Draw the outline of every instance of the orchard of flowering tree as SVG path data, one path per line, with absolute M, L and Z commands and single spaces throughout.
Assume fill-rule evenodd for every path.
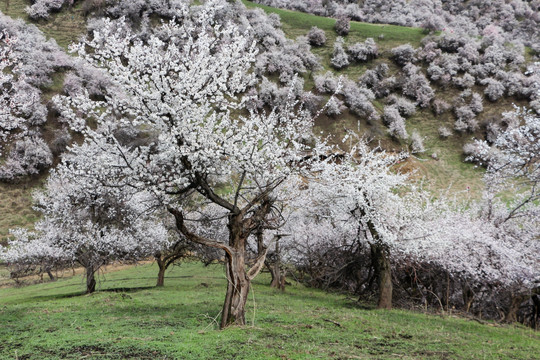
M 278 11 L 266 13 L 248 2 L 218 0 L 82 1 L 39 0 L 28 3 L 26 23 L 0 13 L 0 180 L 4 189 L 32 187 L 32 208 L 39 220 L 13 226 L 0 245 L 0 263 L 19 285 L 44 273 L 53 281 L 67 269 L 82 269 L 85 294 L 100 293 L 100 276 L 110 265 L 156 262 L 156 286 L 167 288 L 167 275 L 175 265 L 198 261 L 223 266 L 222 303 L 210 303 L 218 328 L 258 323 L 248 310 L 256 279 L 268 272 L 277 296 L 285 296 L 292 283 L 344 294 L 388 311 L 394 307 L 458 313 L 478 319 L 523 323 L 536 329 L 540 324 L 540 73 L 538 28 L 540 4 L 533 1 L 500 2 L 481 17 L 481 2 L 411 1 L 399 10 L 390 2 L 257 1 L 263 4 L 337 18 L 329 28 L 324 19 L 293 39 L 282 24 Z M 63 12 L 85 13 L 87 28 L 67 51 L 39 30 Z M 446 167 L 449 157 L 440 159 L 432 148 L 457 150 L 452 171 L 463 169 L 475 175 L 475 191 L 434 185 L 424 171 Z M 421 42 L 414 44 L 365 35 L 350 20 L 421 27 Z M 325 321 L 342 328 L 327 309 Z

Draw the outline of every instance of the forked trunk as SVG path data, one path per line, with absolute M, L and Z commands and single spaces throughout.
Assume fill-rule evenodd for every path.
M 224 328 L 230 325 L 245 325 L 245 308 L 248 296 L 250 285 L 250 280 L 247 273 L 244 255 L 244 250 L 235 251 L 230 254 L 226 254 L 226 274 L 228 282 L 227 291 L 222 313 L 221 328 Z
M 285 275 L 281 270 L 279 262 L 275 263 L 271 264 L 270 263 L 268 267 L 272 278 L 270 286 L 274 288 L 278 289 L 282 291 L 285 291 Z
M 371 253 L 375 274 L 378 280 L 379 296 L 377 308 L 382 309 L 392 309 L 392 292 L 393 290 L 391 265 L 388 250 L 384 245 L 376 244 L 371 244 Z
M 222 312 L 220 327 L 224 328 L 230 325 L 245 325 L 245 308 L 248 296 L 251 281 L 260 271 L 264 265 L 267 251 L 263 246 L 252 267 L 248 271 L 246 268 L 246 258 L 245 260 L 247 238 L 251 235 L 252 228 L 251 227 L 253 219 L 246 220 L 242 217 L 245 215 L 241 212 L 229 215 L 228 223 L 229 235 L 229 243 L 228 245 L 208 239 L 190 232 L 185 225 L 182 212 L 172 208 L 168 208 L 169 212 L 175 216 L 177 228 L 191 241 L 204 245 L 224 250 L 225 252 L 225 260 L 226 276 L 228 281 L 227 290 Z M 270 211 L 266 207 L 262 207 L 258 209 L 265 215 Z
M 286 274 L 284 270 L 281 265 L 281 256 L 279 244 L 280 236 L 278 236 L 276 240 L 274 253 L 267 259 L 266 264 L 267 268 L 268 268 L 271 275 L 271 282 L 270 286 L 279 290 L 285 291 L 285 280 Z
M 94 267 L 90 265 L 86 267 L 86 293 L 89 294 L 94 292 L 96 288 L 95 271 Z

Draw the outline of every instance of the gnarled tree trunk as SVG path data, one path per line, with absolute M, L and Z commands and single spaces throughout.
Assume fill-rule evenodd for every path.
M 285 285 L 286 273 L 282 267 L 281 260 L 281 256 L 279 246 L 279 236 L 276 241 L 275 251 L 271 257 L 271 261 L 267 261 L 267 266 L 270 272 L 271 276 L 271 282 L 270 286 L 279 290 L 285 291 Z
M 286 278 L 285 274 L 281 268 L 279 261 L 273 263 L 268 266 L 271 276 L 271 282 L 270 286 L 279 290 L 284 291 L 285 291 L 285 282 Z
M 177 229 L 189 240 L 204 245 L 225 250 L 225 260 L 226 276 L 228 281 L 226 294 L 222 312 L 222 316 L 220 326 L 222 328 L 232 325 L 245 325 L 245 307 L 250 287 L 251 281 L 260 271 L 264 265 L 267 249 L 263 248 L 259 253 L 253 266 L 247 271 L 246 256 L 246 246 L 248 237 L 252 234 L 262 220 L 270 211 L 271 202 L 263 202 L 254 212 L 250 218 L 246 218 L 245 212 L 238 209 L 232 211 L 229 215 L 227 226 L 229 230 L 229 244 L 225 244 L 203 237 L 191 232 L 184 224 L 184 217 L 182 212 L 169 206 L 168 211 L 175 216 Z
M 245 325 L 245 307 L 247 300 L 251 280 L 249 279 L 246 269 L 243 249 L 239 251 L 235 251 L 231 254 L 226 254 L 226 274 L 228 282 L 226 295 L 223 307 L 221 324 L 221 328 L 231 325 Z
M 246 270 L 246 247 L 247 239 L 251 232 L 245 221 L 242 213 L 234 215 L 230 215 L 228 224 L 229 232 L 229 246 L 226 252 L 226 274 L 228 282 L 226 295 L 223 307 L 221 323 L 221 329 L 230 325 L 245 325 L 245 309 L 251 282 L 260 271 L 265 263 L 267 248 L 263 247 L 259 249 L 258 256 L 253 266 L 248 270 Z
M 374 265 L 375 274 L 378 280 L 379 296 L 377 308 L 382 309 L 392 309 L 392 293 L 393 289 L 391 264 L 389 256 L 388 249 L 383 244 L 370 244 L 373 267 Z

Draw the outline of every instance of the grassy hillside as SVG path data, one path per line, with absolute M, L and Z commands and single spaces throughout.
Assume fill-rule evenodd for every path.
M 34 184 L 15 184 L 13 185 L 0 183 L 0 245 L 4 243 L 7 239 L 9 234 L 9 229 L 22 226 L 23 227 L 29 227 L 36 221 L 38 214 L 32 210 L 32 203 L 31 194 Z
M 481 178 L 483 171 L 470 164 L 465 164 L 462 149 L 464 144 L 471 141 L 474 134 L 456 134 L 445 140 L 439 138 L 438 129 L 441 125 L 453 128 L 453 117 L 448 113 L 436 118 L 430 110 L 420 110 L 411 118 L 407 120 L 407 129 L 409 133 L 416 129 L 425 139 L 426 153 L 408 161 L 403 169 L 416 171 L 414 177 L 425 179 L 428 187 L 435 191 L 446 189 L 463 194 L 466 197 L 479 197 L 483 186 Z M 273 8 L 242 0 L 247 7 L 259 7 L 270 13 L 275 13 L 280 16 L 283 30 L 290 39 L 306 35 L 312 26 L 316 26 L 326 31 L 327 42 L 324 46 L 311 48 L 319 56 L 324 69 L 319 72 L 331 70 L 337 74 L 347 76 L 352 80 L 357 80 L 361 74 L 383 62 L 389 66 L 391 74 L 397 74 L 402 70 L 390 60 L 390 50 L 397 46 L 408 43 L 415 47 L 419 47 L 422 39 L 427 35 L 422 29 L 388 25 L 351 22 L 351 31 L 345 38 L 347 45 L 359 42 L 371 37 L 377 42 L 380 52 L 380 58 L 364 64 L 352 64 L 343 70 L 335 70 L 329 65 L 337 34 L 334 29 L 335 19 L 287 10 Z M 379 125 L 375 126 L 366 124 L 365 121 L 358 121 L 357 117 L 346 111 L 343 115 L 335 119 L 322 116 L 317 122 L 319 128 L 327 134 L 332 134 L 339 143 L 344 128 L 358 129 L 369 136 L 375 136 L 377 141 L 382 141 L 382 145 L 389 150 L 399 150 L 407 146 L 406 142 L 395 142 L 386 135 L 386 127 Z M 484 113 L 479 116 L 479 121 L 512 109 L 512 98 L 493 104 L 487 104 Z M 437 89 L 437 97 L 448 101 L 455 94 L 443 89 Z M 306 90 L 313 90 L 313 73 L 305 77 Z M 382 112 L 383 104 L 375 101 L 376 108 Z M 436 155 L 437 160 L 430 156 Z
M 66 50 L 71 43 L 77 42 L 80 36 L 85 33 L 86 25 L 86 20 L 83 15 L 81 9 L 81 2 L 79 2 L 73 7 L 64 8 L 61 12 L 51 15 L 50 19 L 38 21 L 30 21 L 24 9 L 32 3 L 28 0 L 4 0 L 0 5 L 0 11 L 9 16 L 15 19 L 20 18 L 27 22 L 34 24 L 49 38 L 55 39 L 58 44 Z
M 71 43 L 76 42 L 86 29 L 86 20 L 82 14 L 80 1 L 74 8 L 64 8 L 61 13 L 53 14 L 49 20 L 36 22 L 29 19 L 25 11 L 26 7 L 32 3 L 28 0 L 5 0 L 0 2 L 0 11 L 15 19 L 19 18 L 38 27 L 48 38 L 53 38 L 62 47 L 66 50 Z M 0 184 L 0 244 L 4 243 L 9 235 L 9 229 L 20 227 L 31 228 L 40 214 L 32 210 L 32 201 L 31 194 L 43 181 L 43 176 L 39 179 L 32 179 L 13 184 Z M 50 87 L 42 89 L 43 93 L 43 103 L 47 102 L 62 90 L 64 74 L 57 73 L 52 75 L 53 82 Z M 45 138 L 56 128 L 56 124 L 48 124 L 45 130 Z
M 540 351 L 540 335 L 526 328 L 483 325 L 473 321 L 397 310 L 381 311 L 355 303 L 350 299 L 297 285 L 288 286 L 284 294 L 268 287 L 269 278 L 265 273 L 257 278 L 249 299 L 246 327 L 217 330 L 215 320 L 219 315 L 226 282 L 220 265 L 204 267 L 198 263 L 188 263 L 170 271 L 164 288 L 154 288 L 158 267 L 145 265 L 105 274 L 100 283 L 100 291 L 90 296 L 82 295 L 83 279 L 79 277 L 17 289 L 0 289 L 0 359 L 7 359 L 245 359 L 533 359 Z
M 416 129 L 425 139 L 426 153 L 411 159 L 401 166 L 407 171 L 414 170 L 416 178 L 425 178 L 428 182 L 428 186 L 435 190 L 446 189 L 472 197 L 479 197 L 483 184 L 481 179 L 482 170 L 463 162 L 462 147 L 475 136 L 481 137 L 481 134 L 456 134 L 445 140 L 439 138 L 438 129 L 442 124 L 452 129 L 454 118 L 449 112 L 437 118 L 428 110 L 422 110 L 406 121 L 409 133 Z M 421 29 L 387 25 L 352 22 L 350 34 L 346 38 L 346 42 L 350 44 L 371 37 L 375 39 L 381 51 L 381 57 L 366 64 L 356 64 L 337 72 L 355 80 L 367 69 L 374 67 L 379 63 L 384 62 L 390 66 L 391 73 L 396 73 L 401 70 L 389 60 L 389 51 L 395 46 L 408 43 L 418 47 L 425 34 Z M 64 49 L 84 33 L 85 19 L 82 13 L 80 0 L 73 8 L 64 8 L 59 14 L 53 14 L 48 21 L 31 22 L 23 9 L 30 4 L 30 0 L 10 0 L 0 3 L 0 10 L 15 18 L 19 17 L 38 26 L 48 37 L 53 37 Z M 283 30 L 289 38 L 305 35 L 313 25 L 325 30 L 328 40 L 327 45 L 312 49 L 320 58 L 325 71 L 330 69 L 330 61 L 333 45 L 337 36 L 333 28 L 335 20 L 303 13 L 267 7 L 242 0 L 247 7 L 259 7 L 280 16 Z M 22 186 L 2 186 L 0 190 L 0 208 L 4 217 L 0 220 L 0 241 L 5 238 L 9 228 L 15 226 L 31 226 L 35 216 L 30 209 L 30 188 Z M 386 129 L 383 125 L 370 126 L 347 111 L 337 119 L 321 116 L 316 122 L 319 130 L 327 134 L 332 134 L 339 143 L 345 127 L 359 130 L 363 133 L 374 135 L 388 150 L 398 150 L 408 145 L 404 142 L 398 143 L 386 136 Z M 495 103 L 485 102 L 485 110 L 479 117 L 479 122 L 499 115 L 504 111 L 511 110 L 514 99 L 503 99 Z M 61 89 L 63 74 L 57 74 L 54 78 L 54 85 L 49 89 L 44 89 L 44 101 L 48 100 Z M 449 100 L 456 95 L 454 91 L 437 89 L 437 98 Z M 311 90 L 313 86 L 313 74 L 305 74 L 306 89 Z M 374 102 L 380 112 L 384 105 L 380 102 Z
M 414 46 L 419 46 L 421 40 L 425 35 L 421 29 L 391 25 L 372 24 L 357 22 L 351 22 L 351 32 L 349 37 L 356 41 L 364 40 L 369 37 L 376 39 L 383 49 L 390 49 L 404 43 L 409 43 Z M 294 37 L 306 34 L 312 26 L 316 26 L 326 31 L 329 40 L 333 41 L 336 37 L 334 29 L 335 19 L 312 15 L 310 14 L 275 8 L 258 4 L 245 0 L 241 1 L 249 8 L 260 7 L 268 13 L 274 13 L 279 15 L 283 25 L 283 29 L 289 37 Z

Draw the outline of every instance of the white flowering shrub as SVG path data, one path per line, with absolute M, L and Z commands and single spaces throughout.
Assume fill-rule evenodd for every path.
M 499 81 L 492 78 L 488 78 L 481 81 L 482 86 L 483 85 L 487 85 L 487 86 L 484 91 L 485 95 L 487 96 L 490 101 L 496 101 L 501 98 L 504 94 L 505 92 L 505 88 L 503 84 Z
M 403 86 L 403 94 L 412 98 L 416 100 L 418 105 L 424 108 L 429 106 L 431 101 L 434 97 L 435 93 L 429 84 L 429 82 L 423 74 L 415 72 L 406 77 Z
M 352 45 L 347 48 L 347 52 L 350 56 L 352 60 L 359 62 L 363 62 L 371 60 L 377 58 L 379 53 L 377 44 L 375 42 L 372 38 L 367 38 L 364 43 L 356 43 Z
M 400 114 L 398 106 L 394 105 L 384 107 L 383 120 L 386 125 L 387 125 L 388 129 L 390 135 L 399 139 L 407 139 L 409 136 L 406 130 L 405 120 Z
M 350 30 L 350 19 L 344 16 L 342 16 L 337 19 L 334 28 L 339 36 L 347 36 Z
M 390 105 L 395 105 L 398 109 L 400 114 L 405 117 L 409 117 L 415 114 L 416 112 L 416 105 L 412 102 L 402 97 L 394 95 L 390 95 L 387 100 Z
M 343 83 L 342 87 L 339 93 L 342 94 L 345 102 L 350 111 L 357 115 L 370 121 L 375 121 L 379 119 L 379 115 L 372 102 L 375 98 L 375 96 L 371 90 L 365 87 L 360 86 L 354 82 L 346 79 Z
M 442 126 L 438 128 L 438 132 L 440 137 L 443 138 L 447 138 L 451 136 L 452 136 L 452 132 L 448 127 Z
M 33 5 L 27 7 L 26 11 L 30 18 L 35 19 L 47 19 L 51 12 L 59 11 L 65 3 L 69 4 L 73 4 L 73 0 L 35 0 Z
M 414 61 L 416 53 L 416 50 L 409 44 L 404 44 L 392 49 L 391 54 L 392 52 L 392 58 L 398 65 L 403 66 Z
M 326 36 L 325 31 L 315 26 L 310 29 L 310 30 L 307 36 L 309 41 L 312 46 L 323 46 L 326 42 Z
M 346 68 L 349 64 L 349 58 L 343 47 L 343 38 L 339 37 L 336 40 L 334 44 L 333 52 L 331 60 L 331 64 L 334 68 L 339 69 Z
M 47 144 L 39 137 L 27 137 L 24 139 L 18 140 L 11 148 L 9 153 L 5 161 L 0 167 L 0 180 L 11 182 L 28 175 L 35 175 L 52 165 L 52 153 Z
M 318 92 L 325 94 L 331 94 L 335 93 L 338 87 L 338 80 L 332 72 L 329 71 L 323 74 L 317 75 L 314 78 L 315 87 Z
M 439 99 L 435 99 L 432 104 L 433 112 L 437 115 L 443 114 L 451 109 L 451 105 L 446 102 L 446 101 Z
M 422 153 L 426 151 L 423 142 L 423 138 L 416 129 L 411 134 L 410 139 L 411 143 L 411 147 L 412 153 Z
M 339 115 L 343 113 L 342 112 L 346 110 L 346 108 L 344 104 L 341 100 L 334 96 L 332 96 L 326 105 L 325 111 L 328 116 L 334 117 Z

